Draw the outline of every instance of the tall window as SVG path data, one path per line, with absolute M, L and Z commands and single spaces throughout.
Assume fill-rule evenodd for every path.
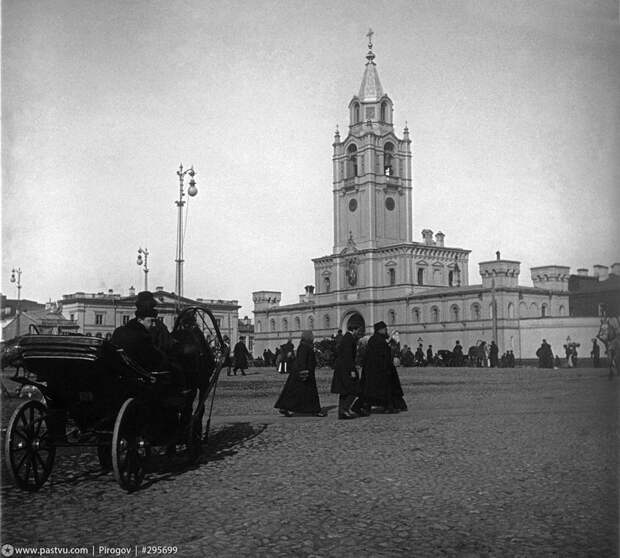
M 262 332 L 262 323 L 259 319 L 256 323 L 256 330 L 258 333 Z
M 381 122 L 387 122 L 387 109 L 388 109 L 386 100 L 381 103 L 380 116 L 382 117 L 380 118 Z
M 421 319 L 421 315 L 420 310 L 419 308 L 414 308 L 412 312 L 413 320 L 414 323 L 420 323 Z
M 295 317 L 295 330 L 301 330 L 301 321 L 299 317 Z
M 439 269 L 434 269 L 433 272 L 433 284 L 438 285 L 441 283 L 441 270 Z
M 329 329 L 330 327 L 330 319 L 329 315 L 326 314 L 324 317 L 324 327 L 325 329 Z
M 418 268 L 417 273 L 417 279 L 418 285 L 423 285 L 424 283 L 424 269 L 422 268 Z
M 454 271 L 450 270 L 448 274 L 448 282 L 449 286 L 453 286 L 454 278 Z
M 357 103 L 355 103 L 353 109 L 353 123 L 355 124 L 360 122 L 360 105 Z
M 459 307 L 456 305 L 452 305 L 450 311 L 451 313 L 451 317 L 452 321 L 458 321 L 460 316 Z
M 565 307 L 564 305 L 560 305 L 559 310 L 559 316 L 565 316 L 566 314 Z
M 358 176 L 357 151 L 357 148 L 355 144 L 351 144 L 347 150 L 347 177 L 349 178 L 353 177 Z
M 104 315 L 105 314 L 100 313 L 96 313 L 95 316 L 95 324 L 98 325 L 103 325 Z
M 288 321 L 285 317 L 282 321 L 282 327 L 283 331 L 288 331 Z
M 536 303 L 531 303 L 530 308 L 530 315 L 531 317 L 535 317 L 539 315 L 538 306 Z
M 547 317 L 548 315 L 548 308 L 547 304 L 543 303 L 541 306 L 541 317 Z
M 309 330 L 313 330 L 314 328 L 314 318 L 311 316 L 309 316 L 307 321 Z
M 508 306 L 508 318 L 512 319 L 513 317 L 514 319 L 514 305 L 513 303 L 509 303 Z
M 122 318 L 122 324 L 125 325 L 130 321 L 130 315 L 123 315 Z
M 436 323 L 439 322 L 440 316 L 439 312 L 439 308 L 435 306 L 434 305 L 431 309 L 431 320 Z
M 393 163 L 394 159 L 393 152 L 394 152 L 394 148 L 393 144 L 388 142 L 384 147 L 384 174 L 387 176 L 392 176 L 394 173 Z
M 472 319 L 475 320 L 480 320 L 481 314 L 481 309 L 479 304 L 475 303 L 471 305 L 471 311 Z
M 396 314 L 394 310 L 390 310 L 388 314 L 389 322 L 392 326 L 393 325 L 396 323 Z
M 75 314 L 71 313 L 70 316 L 70 321 L 75 321 Z
M 270 322 L 270 329 L 272 332 L 276 331 L 276 324 L 275 319 L 271 319 Z
M 389 268 L 388 271 L 388 275 L 389 285 L 393 286 L 394 285 L 396 284 L 396 272 L 394 268 Z
M 330 292 L 330 279 L 329 277 L 325 277 L 324 280 L 324 292 L 326 292 L 326 293 Z
M 528 316 L 527 305 L 524 301 L 521 301 L 519 305 L 519 316 L 520 318 L 524 318 Z

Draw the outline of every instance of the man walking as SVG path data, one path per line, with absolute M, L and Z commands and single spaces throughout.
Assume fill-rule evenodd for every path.
M 359 336 L 359 325 L 350 325 L 346 334 L 342 338 L 337 348 L 334 372 L 331 387 L 331 393 L 339 394 L 338 419 L 352 419 L 358 416 L 352 409 L 360 394 L 360 385 L 358 373 L 355 365 L 357 341 Z
M 248 367 L 248 357 L 252 358 L 244 343 L 245 337 L 240 337 L 239 341 L 235 346 L 233 350 L 234 363 L 233 364 L 233 373 L 236 377 L 236 371 L 240 370 L 242 375 L 245 376 L 245 371 Z
M 593 344 L 591 352 L 592 362 L 593 360 L 593 366 L 598 368 L 600 365 L 600 347 L 598 344 L 596 339 L 593 339 Z

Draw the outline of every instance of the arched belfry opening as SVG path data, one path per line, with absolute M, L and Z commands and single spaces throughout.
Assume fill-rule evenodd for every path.
M 351 144 L 347 149 L 347 178 L 358 176 L 357 150 L 356 144 Z
M 355 325 L 359 327 L 361 335 L 365 330 L 365 321 L 362 315 L 358 312 L 354 312 L 344 319 L 343 329 L 347 329 L 350 327 Z
M 391 142 L 387 142 L 384 147 L 384 174 L 387 176 L 394 176 L 394 146 Z

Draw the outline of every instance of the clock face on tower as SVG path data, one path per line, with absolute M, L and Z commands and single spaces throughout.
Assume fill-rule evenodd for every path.
M 349 201 L 349 210 L 352 212 L 356 211 L 358 204 L 356 199 L 354 198 Z
M 389 197 L 387 199 L 386 197 L 385 204 L 386 208 L 390 211 L 394 210 L 395 206 L 395 202 L 393 198 Z

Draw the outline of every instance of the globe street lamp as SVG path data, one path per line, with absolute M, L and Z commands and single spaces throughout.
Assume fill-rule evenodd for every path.
M 190 178 L 187 193 L 190 197 L 194 197 L 198 192 L 194 178 L 195 172 L 192 165 L 189 169 L 184 170 L 181 163 L 177 174 L 179 178 L 179 199 L 175 203 L 178 208 L 177 238 L 176 255 L 176 270 L 175 291 L 177 294 L 177 305 L 180 306 L 180 300 L 183 294 L 183 246 L 184 240 L 183 207 L 186 203 L 183 198 L 185 197 L 184 186 L 184 176 L 189 174 Z
M 20 332 L 20 326 L 21 304 L 21 287 L 22 289 L 21 280 L 22 270 L 18 267 L 17 269 L 13 268 L 11 273 L 10 282 L 17 284 L 17 297 L 16 320 L 16 336 L 19 336 Z
M 148 292 L 148 271 L 149 273 L 148 264 L 148 260 L 149 252 L 147 248 L 143 249 L 140 247 L 138 250 L 137 263 L 138 267 L 143 265 L 144 275 L 145 273 L 144 280 L 144 290 Z

